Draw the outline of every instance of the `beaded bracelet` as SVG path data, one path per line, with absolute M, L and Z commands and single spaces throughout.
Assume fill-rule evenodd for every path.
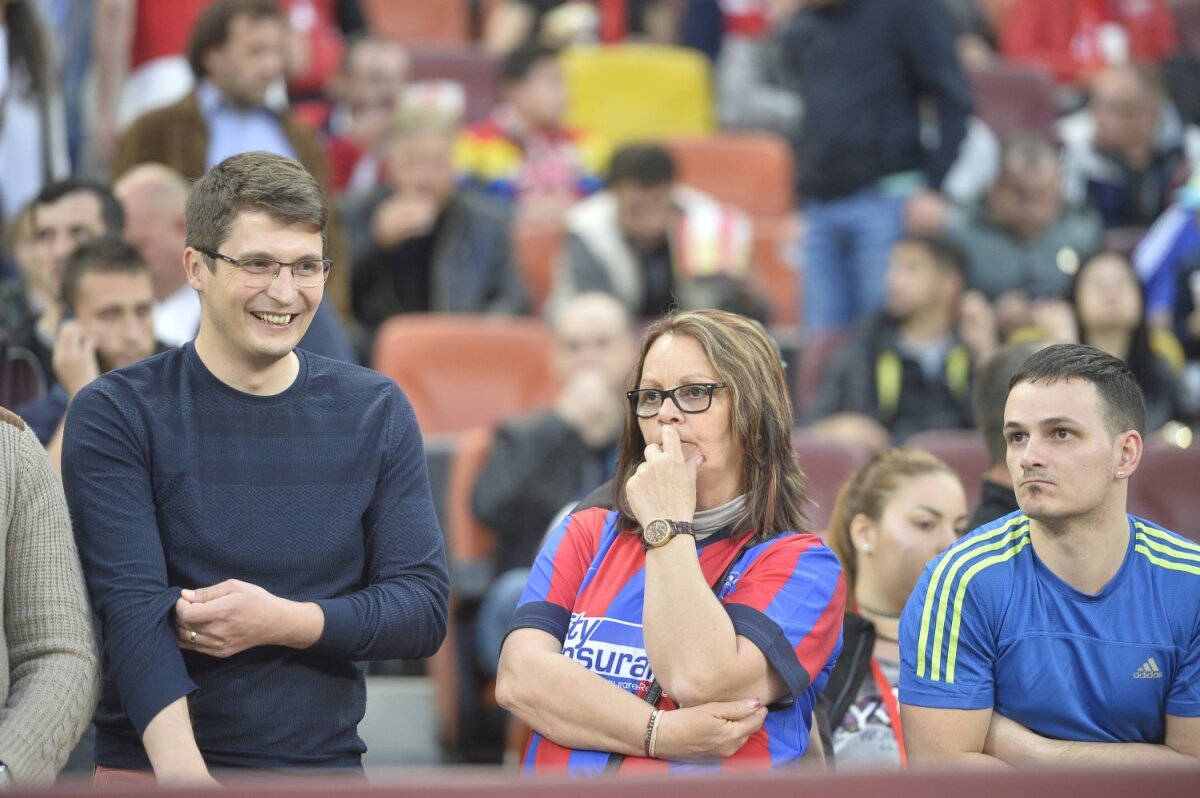
M 664 710 L 656 709 L 652 713 L 649 719 L 644 740 L 644 745 L 645 753 L 648 758 L 654 758 L 654 747 L 657 729 L 657 724 L 660 716 Z

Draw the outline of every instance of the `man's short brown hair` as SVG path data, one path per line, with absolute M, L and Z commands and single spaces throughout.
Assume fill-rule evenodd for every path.
M 187 58 L 194 77 L 198 81 L 207 76 L 203 62 L 208 52 L 224 45 L 229 38 L 232 22 L 236 17 L 244 15 L 253 19 L 278 18 L 282 23 L 285 19 L 282 9 L 274 0 L 215 0 L 201 12 L 192 31 L 187 50 Z

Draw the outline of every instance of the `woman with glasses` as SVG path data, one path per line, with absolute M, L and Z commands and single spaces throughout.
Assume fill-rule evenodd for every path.
M 649 772 L 701 767 L 776 767 L 795 763 L 809 751 L 813 707 L 839 650 L 845 590 L 836 556 L 815 537 L 804 533 L 805 484 L 789 439 L 792 416 L 787 384 L 778 353 L 759 325 L 729 312 L 697 311 L 668 316 L 649 327 L 642 344 L 613 483 L 615 509 L 593 508 L 574 512 L 551 534 L 536 561 L 502 651 L 497 686 L 497 700 L 534 729 L 523 761 L 526 771 Z

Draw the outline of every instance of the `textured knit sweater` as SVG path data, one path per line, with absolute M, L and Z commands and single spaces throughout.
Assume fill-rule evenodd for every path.
M 0 644 L 0 757 L 18 786 L 52 782 L 90 719 L 96 701 L 98 664 L 92 622 L 63 492 L 42 446 L 19 418 L 0 407 L 0 550 L 5 554 L 0 569 L 4 622 Z
M 229 387 L 207 370 L 191 343 L 97 379 L 77 395 L 68 414 L 63 461 L 64 478 L 89 591 L 101 623 L 104 675 L 97 725 L 96 763 L 109 767 L 148 768 L 140 737 L 149 722 L 170 703 L 187 694 L 196 740 L 209 767 L 358 767 L 365 748 L 356 730 L 366 708 L 362 660 L 425 657 L 437 650 L 445 633 L 448 585 L 442 536 L 433 509 L 420 435 L 411 407 L 394 383 L 376 372 L 298 351 L 300 371 L 290 388 L 274 396 L 252 396 Z M 262 645 L 223 659 L 177 648 L 173 608 L 182 588 L 208 587 L 230 578 L 249 582 L 286 599 L 317 602 L 325 614 L 320 641 L 306 650 Z

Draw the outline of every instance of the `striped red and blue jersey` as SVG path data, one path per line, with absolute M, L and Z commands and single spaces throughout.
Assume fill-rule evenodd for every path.
M 1098 594 L 1081 593 L 1052 572 L 1038 556 L 1032 543 L 1029 518 L 1019 511 L 983 526 L 953 545 L 929 565 L 907 603 L 900 626 L 902 664 L 899 697 L 906 704 L 935 708 L 969 710 L 990 708 L 1044 736 L 1069 741 L 1163 744 L 1167 716 L 1200 717 L 1200 545 L 1140 518 L 1129 515 L 1129 543 L 1123 564 Z
M 622 764 L 621 773 L 778 767 L 795 762 L 807 751 L 814 704 L 826 683 L 840 649 L 845 586 L 836 556 L 816 536 L 791 532 L 745 548 L 746 538 L 718 532 L 697 543 L 701 569 L 711 585 L 729 571 L 717 594 L 729 614 L 736 633 L 756 644 L 787 685 L 789 695 L 769 709 L 763 726 L 731 757 L 710 763 L 678 763 L 629 756 Z M 646 556 L 639 536 L 618 530 L 616 512 L 594 507 L 569 516 L 551 534 L 537 558 L 510 628 L 538 628 L 562 641 L 564 656 L 642 698 L 655 678 L 645 650 L 642 627 Z M 600 773 L 608 763 L 608 752 L 565 748 L 534 731 L 525 753 L 523 769 L 530 772 Z M 669 711 L 677 706 L 665 692 L 658 706 Z

